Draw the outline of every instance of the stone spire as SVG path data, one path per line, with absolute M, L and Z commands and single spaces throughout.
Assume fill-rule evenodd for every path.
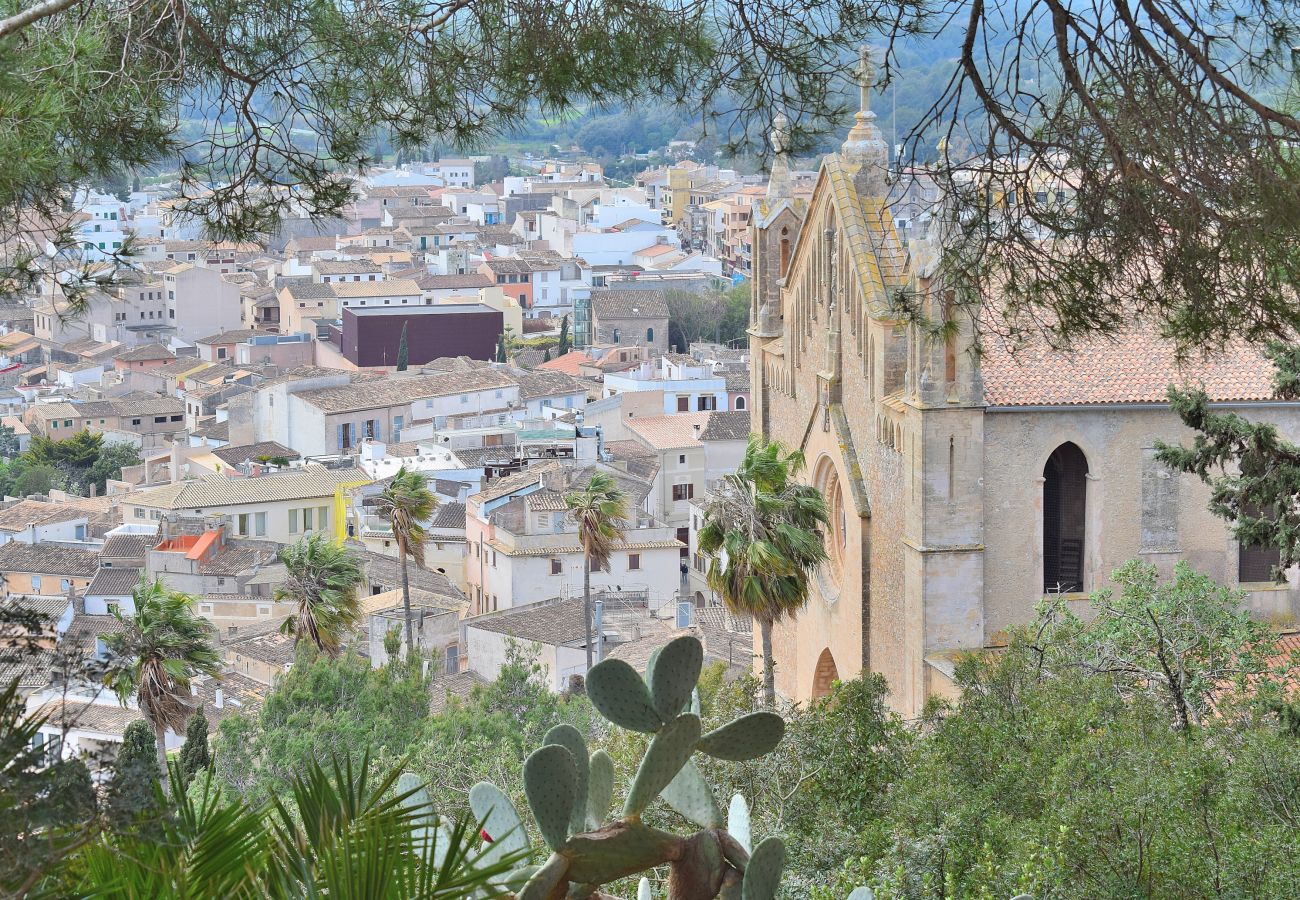
M 790 198 L 791 194 L 788 157 L 789 143 L 789 122 L 784 114 L 778 113 L 774 119 L 770 137 L 772 149 L 774 154 L 766 197 L 769 201 Z
M 856 71 L 861 106 L 855 116 L 855 122 L 841 148 L 841 155 L 846 162 L 860 166 L 857 179 L 859 192 L 866 196 L 884 198 L 887 189 L 886 178 L 888 171 L 888 149 L 882 134 L 876 123 L 876 115 L 870 108 L 870 94 L 875 84 L 876 70 L 870 48 L 863 46 L 860 50 L 859 62 Z

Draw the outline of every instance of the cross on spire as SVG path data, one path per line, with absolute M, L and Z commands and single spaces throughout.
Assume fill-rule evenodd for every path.
M 875 84 L 876 68 L 873 58 L 873 50 L 869 47 L 864 45 L 859 48 L 859 61 L 856 71 L 860 95 L 860 111 L 864 113 L 868 112 L 870 108 L 870 93 Z

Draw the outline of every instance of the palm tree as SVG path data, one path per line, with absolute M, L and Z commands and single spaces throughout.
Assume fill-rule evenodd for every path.
M 333 543 L 321 534 L 313 534 L 294 544 L 281 549 L 277 557 L 287 568 L 288 580 L 276 589 L 274 596 L 277 601 L 292 601 L 296 606 L 296 614 L 286 619 L 281 629 L 283 633 L 294 635 L 297 642 L 308 638 L 320 651 L 337 657 L 343 635 L 354 628 L 360 616 L 357 594 L 364 576 L 356 556 L 343 547 Z
M 775 623 L 801 609 L 807 603 L 811 572 L 827 558 L 823 537 L 829 518 L 826 502 L 817 489 L 797 482 L 794 477 L 803 466 L 803 455 L 755 436 L 750 439 L 744 458 L 736 473 L 726 476 L 705 505 L 704 522 L 697 537 L 700 552 L 711 557 L 706 580 L 731 611 L 752 616 L 760 625 L 764 671 L 764 695 L 769 706 L 775 703 L 774 665 L 772 654 L 772 630 Z
M 613 478 L 605 473 L 595 472 L 583 490 L 566 494 L 565 501 L 569 515 L 577 524 L 579 540 L 584 552 L 584 596 L 586 655 L 587 669 L 592 668 L 593 616 L 590 583 L 591 570 L 606 568 L 616 544 L 624 540 L 623 522 L 627 516 L 627 497 L 617 486 Z
M 480 850 L 479 827 L 471 818 L 443 819 L 432 810 L 427 789 L 399 769 L 376 773 L 368 757 L 309 763 L 305 771 L 294 773 L 286 796 L 258 806 L 224 793 L 217 779 L 200 776 L 190 792 L 177 792 L 175 813 L 158 823 L 162 835 L 133 829 L 107 831 L 87 839 L 52 875 L 59 894 L 113 898 L 164 897 L 174 898 L 333 897 L 412 898 L 438 900 L 485 896 L 510 896 L 502 888 L 519 886 L 531 869 L 516 871 L 527 863 L 526 850 L 485 858 Z M 172 777 L 181 777 L 178 764 Z
M 408 567 L 408 556 L 420 566 L 424 566 L 425 532 L 423 523 L 431 517 L 440 503 L 429 489 L 426 478 L 421 474 L 401 467 L 379 496 L 378 515 L 390 523 L 398 549 L 401 574 L 407 653 L 414 654 L 413 630 Z
M 169 591 L 158 578 L 151 582 L 143 578 L 133 591 L 134 615 L 113 612 L 123 626 L 123 631 L 102 636 L 111 657 L 104 676 L 104 684 L 113 690 L 123 705 L 134 697 L 139 709 L 153 729 L 160 770 L 164 773 L 163 786 L 167 790 L 165 734 L 168 728 L 180 735 L 194 707 L 189 691 L 191 678 L 200 674 L 216 675 L 220 669 L 220 659 L 212 644 L 212 626 L 193 612 L 195 598 L 181 592 Z

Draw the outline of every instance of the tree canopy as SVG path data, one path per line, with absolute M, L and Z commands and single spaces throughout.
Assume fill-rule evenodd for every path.
M 898 137 L 901 164 L 923 163 L 945 199 L 938 214 L 944 282 L 960 305 L 995 294 L 1001 299 L 989 328 L 1043 331 L 1059 341 L 1148 319 L 1186 347 L 1217 344 L 1233 335 L 1286 337 L 1300 326 L 1294 229 L 1300 228 L 1299 159 L 1290 149 L 1300 137 L 1289 63 L 1298 23 L 1294 4 L 1257 0 L 1187 7 L 1172 0 L 1080 3 L 1034 0 L 1008 8 L 978 0 L 946 2 L 654 0 L 579 8 L 552 0 L 461 0 L 354 7 L 327 2 L 210 0 L 197 5 L 11 0 L 0 23 L 0 107 L 35 110 L 0 143 L 0 206 L 9 237 L 34 230 L 65 250 L 75 245 L 63 199 L 84 182 L 119 183 L 122 171 L 179 163 L 180 215 L 200 221 L 213 238 L 250 240 L 273 234 L 284 215 L 337 216 L 354 196 L 351 176 L 373 163 L 379 140 L 409 156 L 430 145 L 464 148 L 483 144 L 521 124 L 648 98 L 688 111 L 726 152 L 771 151 L 766 134 L 778 111 L 789 117 L 795 153 L 819 146 L 848 120 L 855 77 L 887 86 L 916 59 L 949 59 L 951 71 L 933 78 L 933 100 Z M 21 288 L 54 264 L 41 245 L 7 264 L 5 284 Z M 592 119 L 588 143 L 630 143 L 615 120 Z M 68 295 L 113 273 L 89 268 L 63 282 Z M 879 68 L 858 71 L 857 47 L 876 43 Z

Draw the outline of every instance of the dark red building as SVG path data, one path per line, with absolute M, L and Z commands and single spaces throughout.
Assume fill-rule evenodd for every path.
M 341 352 L 349 360 L 360 367 L 395 366 L 403 327 L 407 328 L 408 364 L 414 368 L 438 357 L 467 356 L 482 360 L 494 360 L 499 337 L 503 330 L 503 313 L 483 304 L 449 304 L 402 308 L 365 308 L 347 307 L 342 310 Z

